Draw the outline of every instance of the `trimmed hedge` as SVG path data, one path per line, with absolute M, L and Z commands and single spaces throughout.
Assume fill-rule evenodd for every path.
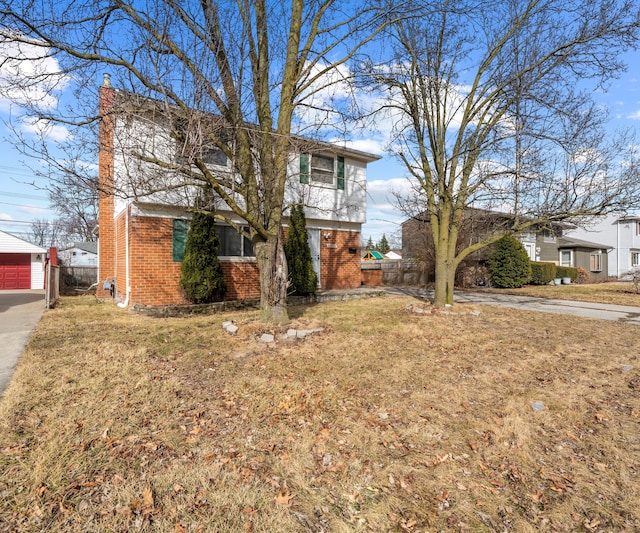
M 544 285 L 548 284 L 556 277 L 557 267 L 554 263 L 548 262 L 531 262 L 531 278 L 530 283 L 533 285 Z
M 577 268 L 571 267 L 557 266 L 555 278 L 570 278 L 574 282 L 578 277 L 579 272 Z

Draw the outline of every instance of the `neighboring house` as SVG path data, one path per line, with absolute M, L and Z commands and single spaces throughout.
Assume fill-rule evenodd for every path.
M 589 271 L 592 279 L 606 279 L 607 246 L 580 240 L 564 238 L 563 234 L 572 227 L 567 224 L 553 223 L 548 230 L 535 227 L 522 232 L 518 236 L 531 260 L 581 267 Z M 427 271 L 427 281 L 433 281 L 435 261 L 433 251 L 433 244 L 429 223 L 424 216 L 404 221 L 402 225 L 402 255 L 405 260 L 417 260 L 423 263 Z M 485 239 L 497 230 L 506 229 L 512 224 L 513 216 L 508 214 L 472 208 L 467 208 L 465 213 L 457 244 L 458 250 Z M 491 249 L 487 247 L 469 255 L 461 264 L 457 276 L 457 283 L 464 285 L 471 285 L 484 282 L 486 277 L 484 266 Z
M 604 244 L 608 249 L 608 277 L 624 278 L 628 276 L 631 271 L 640 268 L 640 215 L 608 215 L 597 219 L 587 228 L 577 228 L 568 234 L 572 237 L 589 240 L 593 239 Z
M 71 246 L 58 250 L 58 258 L 65 266 L 76 267 L 98 267 L 98 246 L 97 242 L 74 242 Z
M 188 209 L 193 206 L 195 194 L 181 194 L 174 190 L 147 194 L 139 189 L 131 189 L 131 198 L 101 193 L 99 208 L 99 284 L 98 297 L 108 297 L 113 291 L 113 297 L 123 305 L 141 304 L 158 305 L 186 303 L 179 287 L 180 271 L 190 216 Z M 323 143 L 305 142 L 305 151 L 291 152 L 285 201 L 286 205 L 305 199 L 306 223 L 313 262 L 321 289 L 342 289 L 359 287 L 361 283 L 361 226 L 366 220 L 366 165 L 380 158 L 376 155 Z M 125 187 L 131 173 L 143 179 L 170 182 L 172 176 L 166 176 L 130 155 L 132 139 L 141 139 L 159 150 L 177 151 L 163 126 L 162 114 L 144 110 L 121 116 L 112 107 L 114 100 L 132 98 L 131 94 L 114 90 L 105 83 L 100 92 L 100 108 L 104 118 L 100 129 L 99 178 L 103 192 L 112 184 L 116 189 Z M 259 298 L 259 274 L 251 243 L 231 226 L 220 224 L 217 230 L 220 238 L 219 255 L 227 287 L 226 300 Z M 219 172 L 232 172 L 223 152 L 212 153 L 207 164 Z M 218 201 L 217 212 L 226 216 L 241 227 L 245 222 L 230 211 L 224 203 Z
M 44 289 L 44 267 L 47 250 L 0 230 L 0 290 L 21 289 Z
M 394 260 L 398 260 L 402 259 L 402 257 L 401 253 L 397 251 L 392 250 L 387 253 L 383 256 L 387 259 Z
M 559 258 L 558 265 L 563 266 L 581 268 L 589 272 L 591 280 L 605 281 L 608 277 L 608 252 L 612 249 L 604 245 L 594 243 L 571 237 L 563 236 L 558 238 L 558 248 Z

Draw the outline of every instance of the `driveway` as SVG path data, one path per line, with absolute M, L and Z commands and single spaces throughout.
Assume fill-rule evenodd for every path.
M 561 314 L 566 314 L 580 317 L 614 321 L 620 321 L 640 326 L 640 307 L 618 305 L 554 299 L 548 299 L 525 296 L 520 296 L 480 291 L 476 292 L 459 290 L 454 292 L 454 301 L 458 303 L 473 303 L 487 305 L 494 305 L 525 310 Z M 397 287 L 388 287 L 387 292 L 394 294 L 405 294 L 417 297 L 432 297 L 434 292 L 419 288 Z
M 0 396 L 4 392 L 10 380 L 17 362 L 22 353 L 31 334 L 44 312 L 45 296 L 44 290 L 9 290 L 0 292 Z

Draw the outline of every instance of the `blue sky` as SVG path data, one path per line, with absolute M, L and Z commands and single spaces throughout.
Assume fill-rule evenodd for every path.
M 36 179 L 30 168 L 38 164 L 34 159 L 25 163 L 25 158 L 11 145 L 12 131 L 1 122 L 0 130 L 0 229 L 22 236 L 29 232 L 30 222 L 35 219 L 52 218 L 56 215 L 49 209 L 49 200 L 46 191 L 37 188 L 46 186 L 45 182 Z M 371 236 L 375 243 L 384 233 L 390 241 L 399 243 L 400 225 L 403 217 L 393 204 L 392 190 L 401 190 L 407 187 L 406 173 L 401 165 L 383 151 L 386 127 L 380 125 L 379 131 L 370 135 L 364 134 L 351 145 L 358 149 L 379 154 L 383 159 L 368 166 L 368 184 L 367 222 L 362 231 L 363 245 Z M 629 67 L 618 79 L 611 82 L 607 92 L 598 92 L 593 96 L 597 102 L 609 109 L 612 129 L 623 127 L 637 128 L 640 124 L 640 56 L 636 53 L 631 53 L 626 56 Z M 39 98 L 39 94 L 25 95 L 7 94 L 7 82 L 11 77 L 5 62 L 0 69 L 0 118 L 5 122 L 16 109 L 6 97 L 21 98 Z M 33 126 L 22 124 L 21 129 L 28 135 Z M 101 79 L 96 81 L 97 85 L 101 83 Z

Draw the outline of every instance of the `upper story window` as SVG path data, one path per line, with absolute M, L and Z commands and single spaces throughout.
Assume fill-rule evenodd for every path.
M 635 234 L 636 236 L 640 236 L 640 221 L 636 221 L 635 224 Z
M 543 235 L 543 241 L 546 243 L 554 243 L 556 242 L 556 238 L 555 233 L 549 230 L 544 230 Z
M 331 155 L 302 153 L 300 156 L 300 183 L 311 184 L 328 187 L 332 187 L 340 190 L 344 190 L 345 186 L 344 157 L 335 157 Z
M 225 153 L 221 150 L 217 148 L 211 148 L 206 150 L 202 157 L 203 162 L 207 165 L 212 165 L 224 167 L 228 166 L 228 159 Z
M 228 159 L 225 153 L 217 147 L 212 147 L 204 148 L 200 154 L 191 154 L 183 152 L 180 147 L 177 147 L 177 151 L 175 159 L 176 163 L 181 164 L 185 164 L 190 161 L 193 161 L 194 158 L 198 157 L 208 166 L 228 167 Z

